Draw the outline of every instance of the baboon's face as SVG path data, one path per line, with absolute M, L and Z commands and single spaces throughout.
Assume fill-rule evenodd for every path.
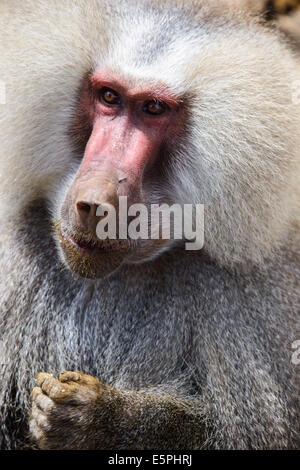
M 127 209 L 119 203 L 126 199 L 127 208 L 136 203 L 150 204 L 149 195 L 149 188 L 156 184 L 163 186 L 164 168 L 167 164 L 167 148 L 170 148 L 175 135 L 179 133 L 182 126 L 183 112 L 179 99 L 163 84 L 147 86 L 136 81 L 129 81 L 105 68 L 92 73 L 84 80 L 75 125 L 77 133 L 81 133 L 86 142 L 82 163 L 68 191 L 61 209 L 61 218 L 57 227 L 60 244 L 65 260 L 71 269 L 81 276 L 94 279 L 107 275 L 121 265 L 124 261 L 137 262 L 151 257 L 168 245 L 169 241 L 158 239 L 138 240 L 130 238 L 130 233 L 124 236 L 124 230 L 133 218 L 131 213 L 127 219 Z M 101 221 L 105 230 L 113 229 L 105 240 L 99 231 Z

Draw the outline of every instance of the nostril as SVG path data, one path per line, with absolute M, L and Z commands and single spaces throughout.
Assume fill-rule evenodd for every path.
M 80 213 L 85 214 L 89 214 L 91 211 L 91 205 L 85 202 L 77 202 L 76 207 L 77 205 L 77 211 Z

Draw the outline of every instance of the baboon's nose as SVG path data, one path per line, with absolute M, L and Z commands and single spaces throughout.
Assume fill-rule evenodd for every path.
M 106 209 L 107 205 L 111 205 L 117 208 L 117 186 L 114 178 L 106 173 L 100 174 L 101 178 L 99 177 L 90 178 L 81 184 L 77 186 L 76 194 L 74 203 L 75 219 L 74 221 L 76 225 L 80 227 L 84 230 L 88 230 L 91 234 L 95 233 L 97 223 L 102 219 L 100 218 L 106 215 Z M 97 211 L 100 205 L 103 211 L 99 211 L 97 216 Z

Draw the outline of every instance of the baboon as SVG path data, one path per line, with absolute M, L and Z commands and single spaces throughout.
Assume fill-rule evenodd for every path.
M 279 34 L 248 13 L 232 10 L 222 1 L 132 0 L 0 1 L 0 75 L 2 92 L 0 110 L 0 189 L 1 251 L 0 301 L 1 377 L 1 447 L 5 449 L 278 449 L 299 448 L 299 366 L 292 360 L 293 346 L 299 338 L 299 186 L 300 110 L 297 93 L 300 77 L 298 60 Z M 185 239 L 100 240 L 96 235 L 100 205 L 108 202 L 119 211 L 120 196 L 128 197 L 128 204 L 204 204 L 204 247 L 200 250 L 185 250 Z

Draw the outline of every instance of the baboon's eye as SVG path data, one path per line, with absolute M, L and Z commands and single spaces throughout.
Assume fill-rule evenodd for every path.
M 112 105 L 119 105 L 121 104 L 121 100 L 119 94 L 113 90 L 108 88 L 104 88 L 100 90 L 100 98 L 105 104 Z
M 164 103 L 160 101 L 156 100 L 152 100 L 145 102 L 143 109 L 144 112 L 148 114 L 155 115 L 159 115 L 163 114 L 166 110 L 167 109 L 167 105 Z

